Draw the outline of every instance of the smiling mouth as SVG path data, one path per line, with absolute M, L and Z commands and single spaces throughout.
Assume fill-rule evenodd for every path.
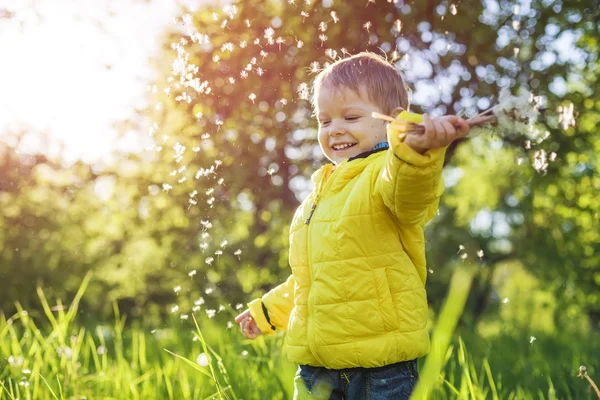
M 331 148 L 335 151 L 340 151 L 348 149 L 355 146 L 358 143 L 351 143 L 353 144 L 347 143 L 345 144 L 333 145 Z

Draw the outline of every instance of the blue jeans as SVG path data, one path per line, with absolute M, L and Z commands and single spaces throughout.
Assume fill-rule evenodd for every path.
M 374 368 L 352 368 L 336 370 L 327 369 L 323 367 L 316 367 L 304 365 L 299 365 L 294 381 L 294 400 L 313 399 L 346 400 L 409 400 L 418 378 L 417 360 L 411 360 Z

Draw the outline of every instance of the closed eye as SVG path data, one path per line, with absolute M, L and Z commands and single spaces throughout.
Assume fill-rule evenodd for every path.
M 322 126 L 326 126 L 330 124 L 330 121 L 321 121 L 318 123 Z
M 356 117 L 352 116 L 354 117 L 346 117 L 345 119 L 348 121 L 356 121 L 361 117 Z

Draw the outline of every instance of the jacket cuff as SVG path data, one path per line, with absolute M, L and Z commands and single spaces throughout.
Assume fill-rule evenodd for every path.
M 275 333 L 275 327 L 271 324 L 268 316 L 268 312 L 261 299 L 260 298 L 254 300 L 248 304 L 249 309 L 252 317 L 255 321 L 257 326 L 263 334 L 267 335 L 271 335 Z
M 431 149 L 427 150 L 423 155 L 419 153 L 403 142 L 400 142 L 395 145 L 392 150 L 397 157 L 408 164 L 418 167 L 426 167 L 440 163 L 443 163 L 444 158 L 447 147 Z

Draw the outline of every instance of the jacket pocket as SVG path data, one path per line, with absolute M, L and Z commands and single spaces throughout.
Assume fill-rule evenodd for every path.
M 376 294 L 380 307 L 384 330 L 389 332 L 389 331 L 399 330 L 399 321 L 396 308 L 392 298 L 392 296 L 388 282 L 388 276 L 387 278 L 386 268 L 380 268 L 373 270 L 375 281 Z

